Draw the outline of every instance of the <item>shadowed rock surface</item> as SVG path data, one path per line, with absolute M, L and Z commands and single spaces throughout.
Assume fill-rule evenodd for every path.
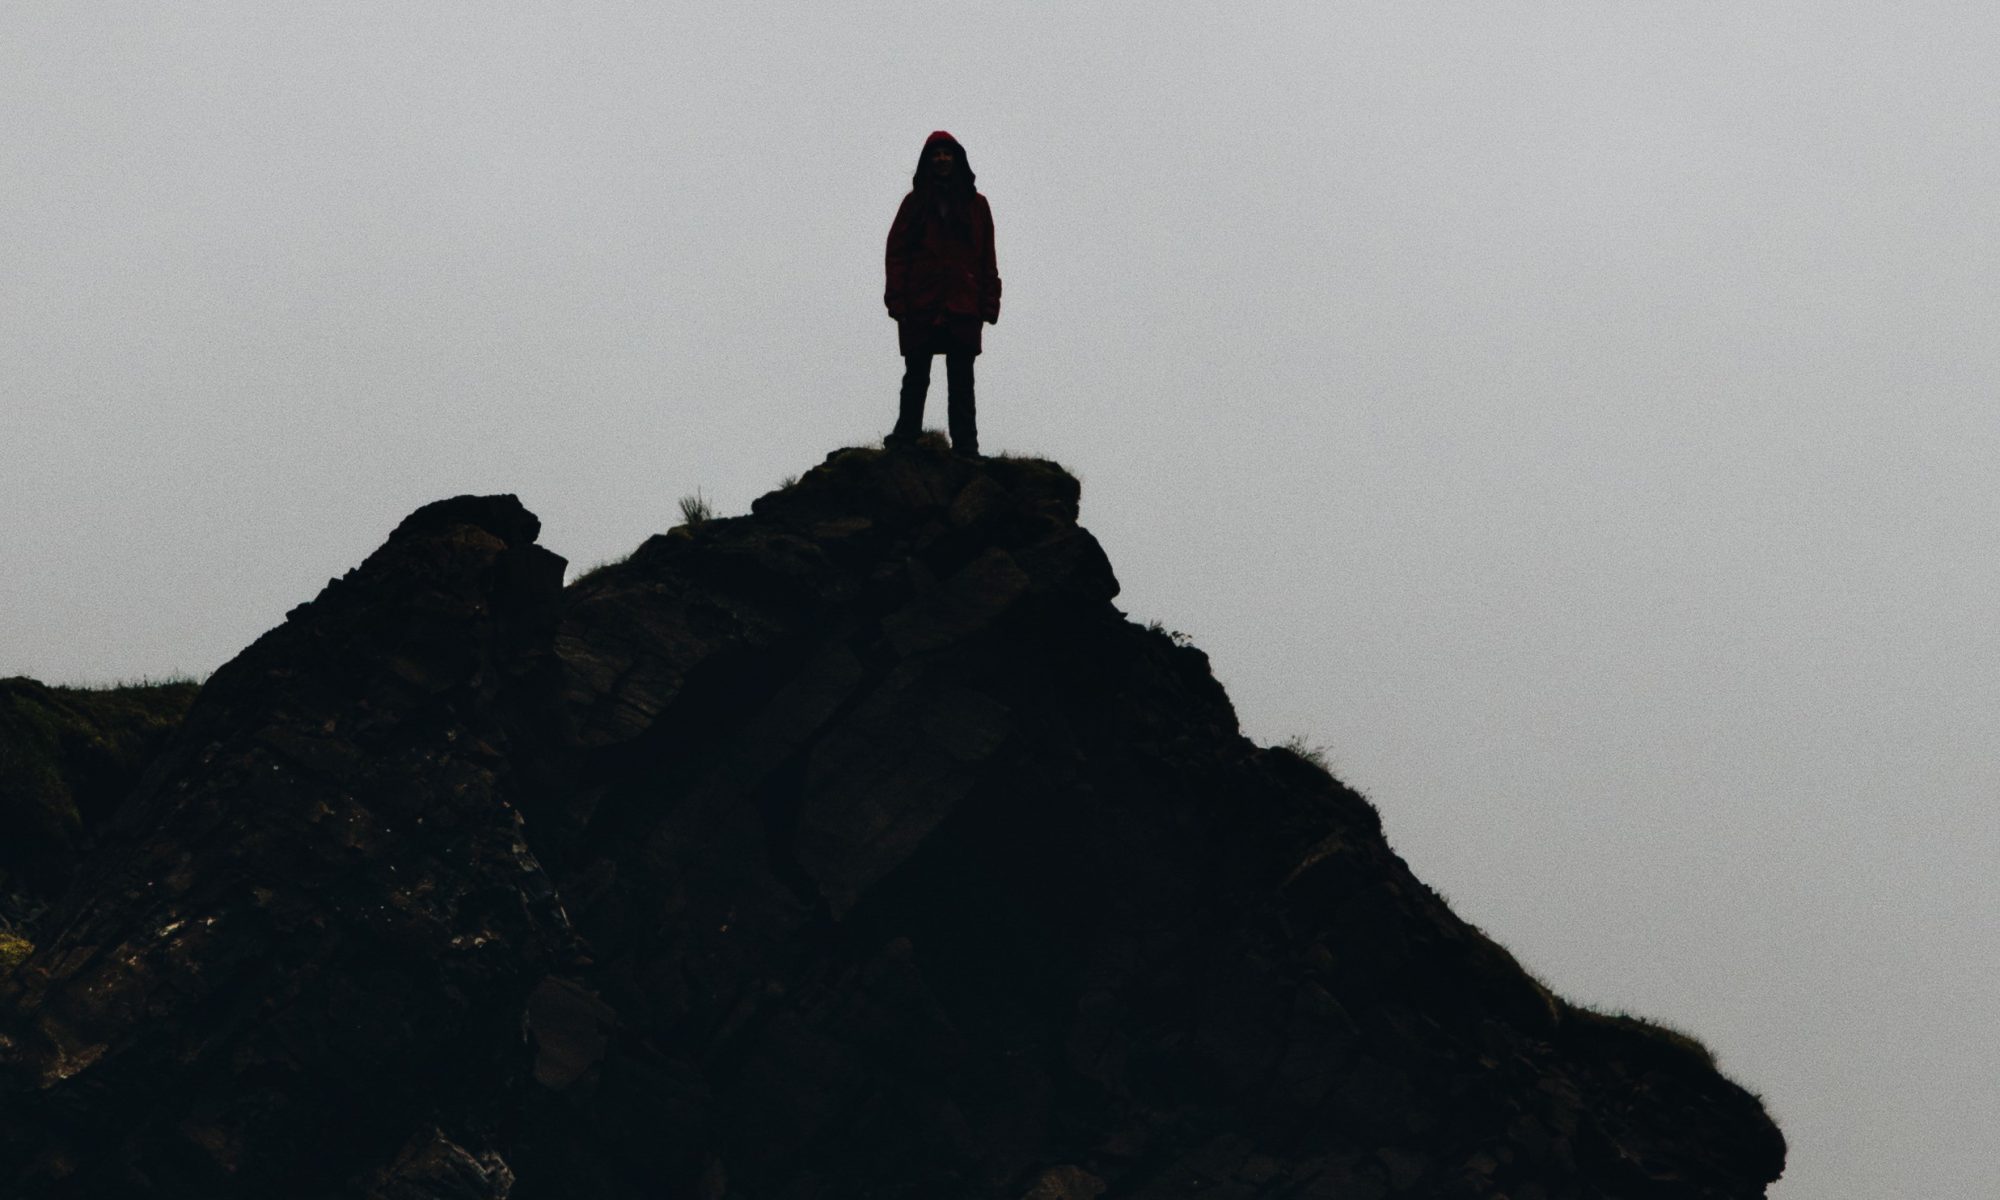
M 1783 1140 L 1752 1097 L 1718 1074 L 1695 1043 L 1642 1023 L 1572 1010 L 1408 873 L 1363 799 L 1296 754 L 1247 742 L 1202 653 L 1123 618 L 1109 561 L 1077 520 L 1078 484 L 1046 461 L 962 461 L 923 445 L 909 452 L 842 451 L 744 516 L 680 527 L 568 587 L 512 498 L 460 498 L 421 509 L 371 558 L 221 670 L 83 866 L 29 961 L 0 982 L 0 1191 L 24 1196 L 269 1195 L 457 1198 L 1218 1197 L 1750 1197 L 1782 1169 Z
M 347 1196 L 349 1176 L 392 1159 L 425 1121 L 473 1129 L 524 1066 L 519 1029 L 525 996 L 568 937 L 551 885 L 520 838 L 518 777 L 507 756 L 555 671 L 548 645 L 560 601 L 561 560 L 532 544 L 538 523 L 510 498 L 446 501 L 413 514 L 370 559 L 225 666 L 204 686 L 180 731 L 106 826 L 64 899 L 43 922 L 34 955 L 0 982 L 0 1191 L 11 1196 Z
M 108 813 L 134 787 L 140 774 L 182 720 L 198 689 L 191 681 L 98 689 L 51 687 L 27 678 L 0 679 L 0 919 L 19 920 L 42 909 L 65 890 Z

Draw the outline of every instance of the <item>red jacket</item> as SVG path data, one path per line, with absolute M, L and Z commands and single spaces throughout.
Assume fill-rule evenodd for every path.
M 885 302 L 889 314 L 899 322 L 899 338 L 905 355 L 927 349 L 932 328 L 947 324 L 955 340 L 977 353 L 981 322 L 998 322 L 1001 288 L 995 260 L 992 216 L 986 197 L 974 191 L 963 227 L 945 218 L 930 204 L 931 191 L 911 190 L 899 208 L 887 240 Z

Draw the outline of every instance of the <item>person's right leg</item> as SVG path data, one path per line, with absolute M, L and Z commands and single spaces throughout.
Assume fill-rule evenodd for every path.
M 933 355 L 928 353 L 905 356 L 906 367 L 901 386 L 899 416 L 894 428 L 884 441 L 888 442 L 913 442 L 922 431 L 922 420 L 930 379 Z
M 979 456 L 974 393 L 974 355 L 968 352 L 953 352 L 946 355 L 948 390 L 948 417 L 951 442 L 954 452 L 973 457 Z

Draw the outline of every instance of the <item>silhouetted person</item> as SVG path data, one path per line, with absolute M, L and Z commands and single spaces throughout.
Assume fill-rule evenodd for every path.
M 953 451 L 970 456 L 978 455 L 972 360 L 981 352 L 982 323 L 998 322 L 1001 287 L 995 261 L 992 215 L 986 198 L 974 189 L 975 176 L 960 145 L 947 131 L 936 131 L 927 138 L 910 190 L 902 202 L 887 239 L 885 305 L 898 324 L 900 352 L 906 359 L 898 420 L 885 445 L 909 444 L 920 433 L 934 354 L 946 358 L 949 427 Z

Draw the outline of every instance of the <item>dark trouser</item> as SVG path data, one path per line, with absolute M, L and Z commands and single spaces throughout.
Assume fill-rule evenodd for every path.
M 953 449 L 963 453 L 978 453 L 974 398 L 974 353 L 947 352 L 945 356 L 948 393 L 948 422 Z M 891 437 L 900 440 L 914 439 L 921 431 L 925 402 L 929 387 L 934 353 L 927 353 L 906 356 L 906 368 L 901 387 L 899 417 Z

